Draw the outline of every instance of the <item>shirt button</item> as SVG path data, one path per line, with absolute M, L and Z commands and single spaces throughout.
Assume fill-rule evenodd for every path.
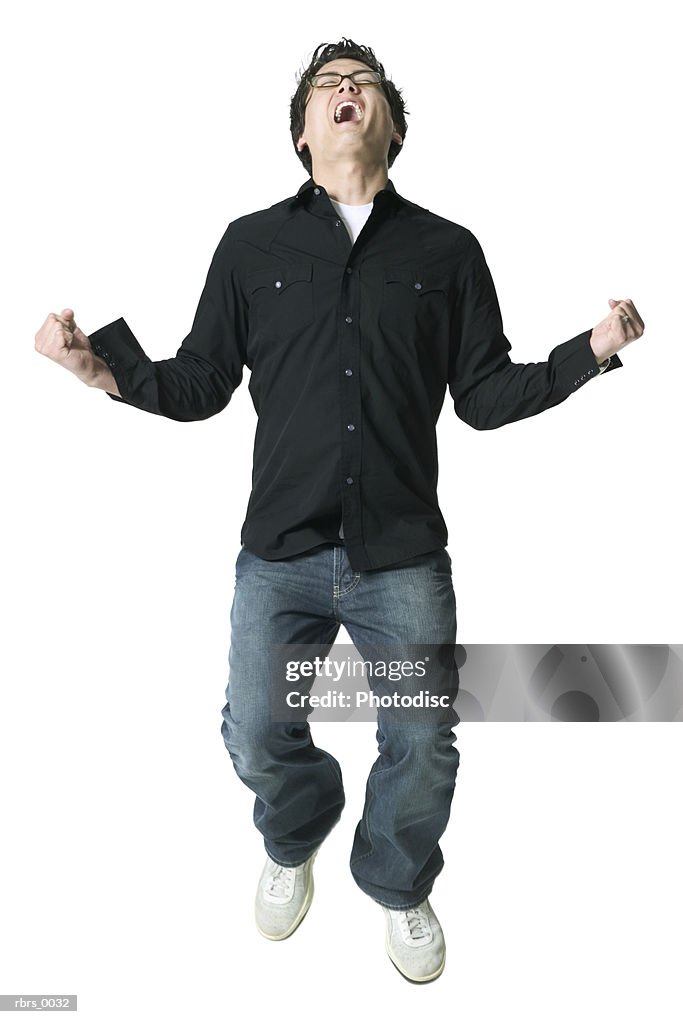
M 277 288 L 281 288 L 282 286 L 282 282 L 278 280 L 278 281 L 275 282 L 275 287 Z
M 335 226 L 339 227 L 341 226 L 341 222 L 340 220 L 336 220 L 335 222 Z
M 416 290 L 420 290 L 422 287 L 421 283 L 417 282 L 413 285 Z
M 346 269 L 346 273 L 349 274 L 350 274 L 353 272 L 353 268 L 351 267 L 347 267 Z
M 344 371 L 347 376 L 351 376 L 353 372 L 352 369 L 348 368 Z
M 314 194 L 316 195 L 320 195 L 320 189 L 316 187 L 315 189 L 314 187 Z
M 351 477 L 347 477 L 346 479 L 346 483 L 350 485 L 351 484 L 353 483 L 353 478 Z
M 351 316 L 347 316 L 345 319 L 345 322 L 349 324 L 353 322 Z
M 355 430 L 355 426 L 353 424 L 349 424 L 348 423 L 347 428 L 349 431 L 353 431 Z

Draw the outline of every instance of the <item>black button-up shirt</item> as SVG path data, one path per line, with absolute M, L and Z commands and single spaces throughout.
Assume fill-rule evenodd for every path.
M 448 386 L 457 416 L 476 429 L 493 429 L 554 407 L 601 372 L 589 343 L 590 329 L 554 348 L 545 362 L 512 363 L 495 289 L 481 246 L 471 231 L 400 197 L 391 181 L 375 197 L 371 213 L 354 245 L 323 187 L 309 179 L 294 196 L 230 223 L 215 252 L 190 332 L 173 358 L 150 361 L 122 317 L 89 336 L 93 350 L 108 362 L 125 404 L 179 421 L 203 420 L 225 409 L 247 366 L 251 372 L 248 385 L 258 417 L 253 456 L 252 488 L 240 541 L 264 560 L 282 559 L 339 540 L 340 521 L 351 566 L 357 571 L 387 566 L 447 544 L 447 528 L 438 504 L 436 425 Z M 607 370 L 623 365 L 615 354 Z

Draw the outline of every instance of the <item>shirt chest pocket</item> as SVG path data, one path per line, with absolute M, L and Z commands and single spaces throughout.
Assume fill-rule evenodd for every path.
M 386 267 L 383 272 L 382 295 L 380 309 L 380 328 L 384 334 L 401 337 L 428 337 L 434 334 L 445 315 L 448 305 L 447 282 L 432 271 L 423 272 L 417 269 L 401 267 Z
M 314 318 L 312 274 L 312 263 L 298 263 L 259 270 L 247 275 L 245 283 L 249 304 L 250 333 L 264 333 L 289 337 L 310 324 Z

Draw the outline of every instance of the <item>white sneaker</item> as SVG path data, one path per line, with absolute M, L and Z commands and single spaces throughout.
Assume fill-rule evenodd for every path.
M 393 963 L 403 976 L 413 982 L 423 983 L 436 979 L 443 972 L 445 964 L 445 943 L 442 928 L 427 898 L 419 906 L 405 910 L 394 910 L 383 907 L 386 918 L 386 950 Z
M 295 867 L 285 867 L 278 864 L 268 857 L 259 881 L 255 902 L 255 913 L 257 928 L 264 937 L 273 940 L 281 940 L 290 936 L 300 924 L 311 904 L 314 891 L 312 865 L 318 851 L 316 850 L 303 864 Z

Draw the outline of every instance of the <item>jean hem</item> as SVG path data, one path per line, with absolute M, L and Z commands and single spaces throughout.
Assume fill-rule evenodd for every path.
M 410 903 L 402 904 L 397 904 L 389 903 L 379 899 L 359 886 L 364 893 L 369 896 L 372 900 L 385 909 L 403 911 L 415 908 L 424 902 L 431 894 L 433 886 L 431 887 L 420 897 L 413 897 Z
M 320 848 L 318 845 L 305 859 L 294 864 L 289 864 L 281 861 L 272 855 L 272 854 L 264 843 L 264 847 L 268 857 L 275 863 L 286 868 L 295 868 L 301 866 L 307 862 Z

